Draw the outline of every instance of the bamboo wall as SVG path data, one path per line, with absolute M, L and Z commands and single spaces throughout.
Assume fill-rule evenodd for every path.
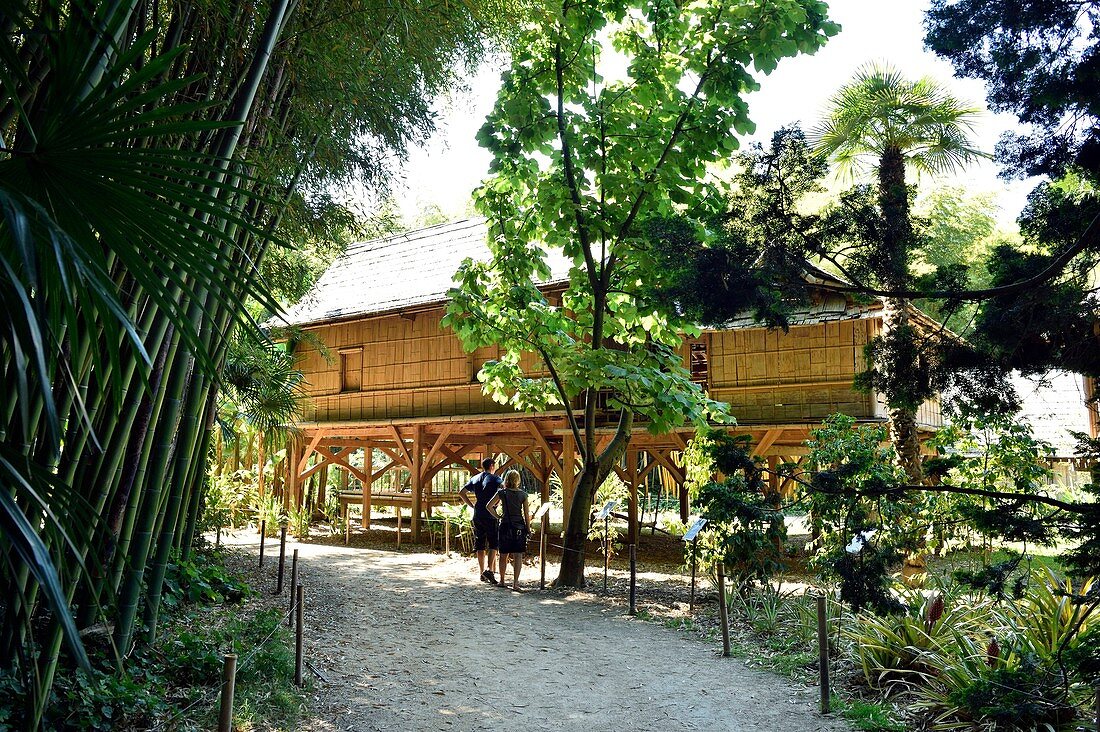
M 457 338 L 440 327 L 442 309 L 423 312 L 410 316 L 391 316 L 309 328 L 310 332 L 329 349 L 330 360 L 326 360 L 317 344 L 300 343 L 296 349 L 310 399 L 304 418 L 308 421 L 368 420 L 507 412 L 515 411 L 509 406 L 497 404 L 482 394 L 476 375 L 482 364 L 496 355 L 495 348 L 480 349 L 474 355 L 464 352 Z M 362 391 L 342 391 L 341 351 L 362 348 Z
M 311 333 L 329 349 L 331 360 L 326 360 L 316 344 L 299 343 L 297 350 L 311 400 L 304 419 L 311 422 L 391 419 L 514 412 L 510 405 L 501 405 L 484 396 L 475 376 L 483 363 L 497 355 L 494 348 L 484 348 L 473 354 L 465 354 L 456 336 L 440 327 L 442 308 L 405 316 L 389 316 L 310 328 Z M 876 329 L 878 320 L 862 319 L 793 327 L 787 332 L 759 328 L 706 332 L 710 396 L 730 403 L 735 417 L 743 424 L 777 424 L 815 422 L 836 411 L 863 418 L 883 417 L 875 398 L 852 390 L 852 377 L 863 368 L 863 348 Z M 341 363 L 358 364 L 361 349 L 361 390 L 342 391 Z M 938 405 L 931 404 L 921 411 L 922 424 L 939 424 Z
M 831 413 L 840 412 L 857 417 L 875 417 L 875 407 L 871 396 L 854 391 L 851 386 L 854 375 L 864 368 L 863 349 L 868 341 L 872 320 L 847 320 L 813 325 L 791 327 L 788 332 L 758 328 L 709 332 L 710 369 L 709 380 L 711 397 L 728 403 L 739 423 L 778 424 L 794 422 L 817 422 Z

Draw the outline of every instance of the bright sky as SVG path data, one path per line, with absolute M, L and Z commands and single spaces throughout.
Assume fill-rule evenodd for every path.
M 748 98 L 750 116 L 759 126 L 753 139 L 766 141 L 777 127 L 799 120 L 807 130 L 816 124 L 831 94 L 868 61 L 888 61 L 912 78 L 929 75 L 947 85 L 957 97 L 984 108 L 984 85 L 978 81 L 953 78 L 950 63 L 923 49 L 923 16 L 928 4 L 925 0 L 832 0 L 830 16 L 844 28 L 815 55 L 783 60 L 770 76 L 757 76 L 762 89 Z M 468 88 L 439 103 L 439 130 L 424 147 L 413 150 L 400 170 L 405 183 L 395 188 L 404 217 L 411 222 L 425 206 L 436 205 L 450 217 L 459 218 L 467 213 L 470 194 L 487 173 L 490 157 L 475 141 L 476 132 L 493 105 L 502 68 L 500 62 L 484 65 L 469 81 Z M 1014 220 L 1035 181 L 1005 183 L 996 177 L 996 165 L 986 161 L 945 182 L 964 186 L 972 192 L 995 192 L 1001 208 L 1000 217 L 1005 224 Z M 979 122 L 975 135 L 983 149 L 991 153 L 1000 134 L 1016 124 L 1012 115 L 996 115 L 986 112 Z

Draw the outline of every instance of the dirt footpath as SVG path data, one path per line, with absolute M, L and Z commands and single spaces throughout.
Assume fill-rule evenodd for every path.
M 519 732 L 558 730 L 593 732 L 632 730 L 781 730 L 799 732 L 848 729 L 839 721 L 819 716 L 815 711 L 816 690 L 796 686 L 777 676 L 748 668 L 738 660 L 719 658 L 713 647 L 655 623 L 629 618 L 620 607 L 608 607 L 582 595 L 537 591 L 537 570 L 527 569 L 526 584 L 535 590 L 518 594 L 477 581 L 475 560 L 301 543 L 299 548 L 307 597 L 307 655 L 328 680 L 315 680 L 314 718 L 302 728 L 315 732 L 338 730 L 515 730 Z

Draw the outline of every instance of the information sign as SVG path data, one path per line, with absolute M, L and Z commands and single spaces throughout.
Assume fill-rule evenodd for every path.
M 683 542 L 689 542 L 695 539 L 708 521 L 704 518 L 699 518 L 691 526 L 683 537 Z
M 536 522 L 540 520 L 549 511 L 553 503 L 547 502 L 541 505 L 536 511 L 532 518 L 532 522 Z

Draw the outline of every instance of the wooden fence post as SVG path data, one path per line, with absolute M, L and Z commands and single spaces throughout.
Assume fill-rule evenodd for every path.
M 280 544 L 279 563 L 277 575 L 277 586 L 275 592 L 276 595 L 280 595 L 283 588 L 285 569 L 285 553 L 286 545 L 287 527 L 283 525 L 280 531 Z
M 262 569 L 264 556 L 266 531 L 266 520 L 262 520 L 260 527 L 259 563 L 259 568 Z
M 697 537 L 692 540 L 691 584 L 690 587 L 689 614 L 693 614 L 694 610 L 694 602 L 696 590 L 697 560 Z
M 295 685 L 301 687 L 303 684 L 303 647 L 304 625 L 304 587 L 299 583 L 296 588 L 296 602 L 295 643 L 295 676 L 294 681 Z
M 820 712 L 827 715 L 830 711 L 830 681 L 829 652 L 826 611 L 826 598 L 824 594 L 819 594 L 816 599 L 817 607 L 817 630 L 819 650 L 819 674 L 820 696 Z
M 223 658 L 223 666 L 218 725 L 218 732 L 232 732 L 232 727 L 236 668 L 238 658 L 236 654 L 226 654 Z
M 298 585 L 298 577 L 299 573 L 298 566 L 298 548 L 293 550 L 292 561 L 291 581 L 289 594 L 290 598 L 287 622 L 288 627 L 293 627 L 293 619 L 296 602 L 295 592 Z
M 629 547 L 630 571 L 629 604 L 629 611 L 632 616 L 636 615 L 636 543 L 631 543 Z
M 451 552 L 450 549 L 450 522 L 449 517 L 444 517 L 444 529 L 445 551 L 445 555 L 449 557 Z
M 605 517 L 605 541 L 604 552 L 605 554 L 603 580 L 603 593 L 606 594 L 607 590 L 609 566 L 611 545 L 611 540 L 609 532 L 609 517 Z
M 540 590 L 544 590 L 546 581 L 546 560 L 547 538 L 547 532 L 549 525 L 548 512 L 543 514 L 540 534 Z
M 724 564 L 719 562 L 717 566 L 719 605 L 723 647 L 722 657 L 727 657 L 731 656 L 729 634 L 729 625 L 728 610 L 726 601 Z

